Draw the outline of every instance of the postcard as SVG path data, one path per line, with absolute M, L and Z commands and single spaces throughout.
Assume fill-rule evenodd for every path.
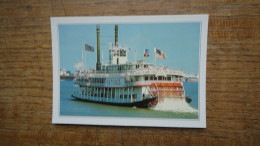
M 51 17 L 53 67 L 53 107 L 52 124 L 58 124 L 104 125 L 117 126 L 169 127 L 198 128 L 206 128 L 206 59 L 207 47 L 208 15 L 163 15 L 159 16 L 110 16 L 88 17 Z

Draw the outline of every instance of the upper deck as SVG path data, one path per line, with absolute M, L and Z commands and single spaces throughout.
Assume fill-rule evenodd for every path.
M 108 70 L 104 70 L 98 71 L 94 70 L 82 71 L 78 73 L 78 76 L 81 77 L 95 77 L 99 78 L 116 77 L 123 77 L 142 76 L 146 75 L 165 76 L 169 75 L 176 76 L 184 76 L 184 74 L 182 70 L 168 69 L 170 68 L 160 67 L 142 67 L 146 65 L 144 64 L 137 64 L 133 65 L 123 65 L 113 66 L 111 70 L 107 69 Z M 130 67 L 130 68 L 127 67 L 131 66 Z M 136 67 L 139 66 L 138 68 Z

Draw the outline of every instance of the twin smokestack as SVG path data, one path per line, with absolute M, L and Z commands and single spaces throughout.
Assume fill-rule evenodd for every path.
M 98 25 L 96 25 L 97 37 L 97 57 L 96 70 L 99 70 L 97 71 L 101 70 L 100 55 L 100 26 Z M 119 46 L 118 45 L 118 25 L 115 25 L 115 47 Z

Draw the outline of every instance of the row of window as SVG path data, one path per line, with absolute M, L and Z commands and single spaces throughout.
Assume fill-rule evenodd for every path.
M 173 77 L 169 76 L 165 77 L 166 76 L 157 76 L 159 77 L 153 76 L 145 76 L 144 79 L 145 81 L 152 80 L 160 80 L 171 81 L 172 79 L 174 80 L 175 78 L 179 78 L 174 76 Z M 94 83 L 105 83 L 106 79 L 104 78 L 91 78 L 89 79 L 80 79 L 79 81 Z M 137 76 L 135 77 L 127 77 L 125 78 L 125 82 L 134 82 L 139 80 L 139 77 Z
M 88 95 L 96 97 L 107 98 L 114 98 L 116 98 L 114 97 L 119 95 L 115 95 L 115 91 L 116 93 L 115 89 L 109 88 L 89 88 L 85 91 L 88 91 L 88 93 L 86 93 Z M 127 98 L 131 99 L 131 94 L 120 94 L 119 97 L 121 99 L 127 99 Z M 121 92 L 126 92 L 129 90 L 126 88 L 124 89 L 120 89 Z M 132 96 L 133 99 L 136 99 L 137 97 L 136 93 L 135 95 L 134 93 Z M 85 94 L 84 91 L 83 90 L 83 94 Z M 112 97 L 111 96 L 111 91 L 112 93 Z M 133 90 L 134 92 L 134 87 Z M 130 88 L 129 91 L 131 90 Z
M 111 94 L 105 94 L 101 93 L 101 95 L 97 95 L 96 93 L 94 94 L 87 94 L 94 97 L 98 98 L 102 97 L 100 98 L 111 98 Z M 131 99 L 131 95 L 119 95 L 119 98 L 122 99 Z M 134 99 L 138 98 L 137 97 L 137 94 L 133 94 L 132 97 Z M 115 94 L 112 94 L 112 98 L 114 99 L 115 98 Z
M 170 76 L 166 76 L 168 77 L 162 76 L 156 76 L 158 77 L 154 76 L 145 76 L 145 80 L 144 78 L 145 81 L 150 80 L 163 80 L 168 81 L 175 80 L 177 77 L 177 79 L 180 77 Z
M 90 78 L 89 82 L 90 81 L 92 83 L 105 83 L 105 78 Z
M 105 70 L 108 71 L 123 71 L 132 70 L 140 68 L 148 68 L 148 65 L 146 64 L 138 64 L 136 65 L 126 65 L 112 66 L 105 66 L 107 67 L 103 66 L 102 69 L 104 72 Z

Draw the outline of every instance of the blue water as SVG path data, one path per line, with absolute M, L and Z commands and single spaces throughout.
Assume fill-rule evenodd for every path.
M 73 81 L 69 80 L 65 80 L 60 82 L 60 96 L 61 94 L 60 101 L 60 115 L 79 116 L 91 116 L 114 117 L 129 117 L 152 118 L 167 118 L 190 119 L 197 119 L 198 117 L 198 112 L 183 112 L 165 111 L 155 110 L 148 108 L 139 108 L 125 107 L 108 105 L 92 103 L 74 100 L 71 96 L 74 90 L 73 91 L 74 88 Z M 186 93 L 186 97 L 187 96 L 192 99 L 192 102 L 187 106 L 190 106 L 195 109 L 198 109 L 198 83 L 196 82 L 185 82 L 184 85 Z
M 191 101 L 190 106 L 196 109 L 198 109 L 198 82 L 184 82 L 184 85 L 186 97 L 188 97 L 192 99 L 192 103 Z

